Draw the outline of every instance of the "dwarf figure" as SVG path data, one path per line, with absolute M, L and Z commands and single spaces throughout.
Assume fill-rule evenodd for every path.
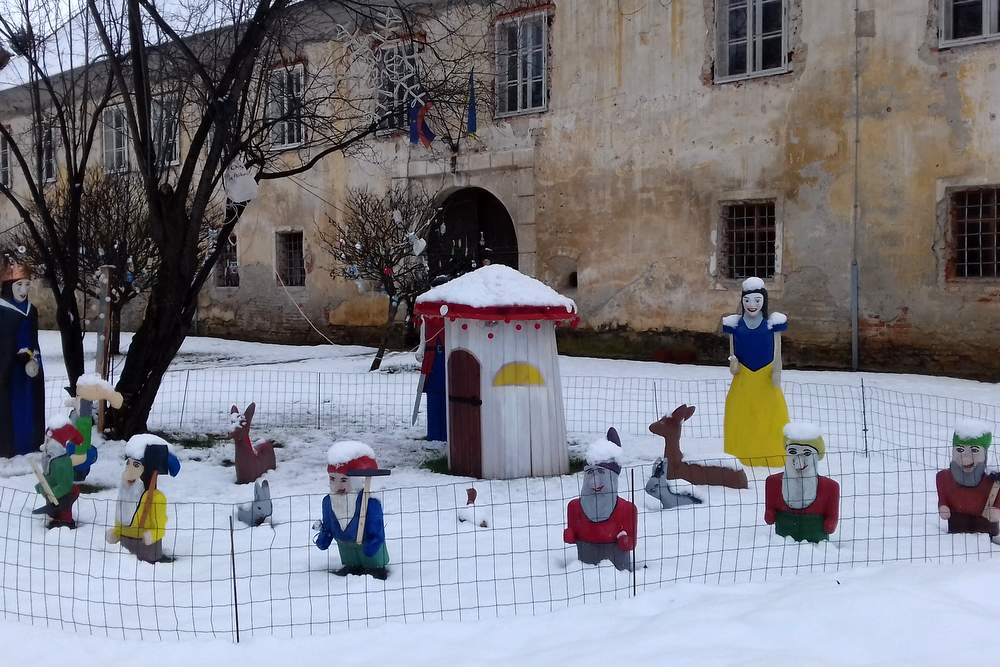
M 776 533 L 780 536 L 816 543 L 827 539 L 836 529 L 839 516 L 839 484 L 831 478 L 817 475 L 817 462 L 825 456 L 825 444 L 818 426 L 806 423 L 789 423 L 784 427 L 785 449 L 786 455 L 784 472 L 768 476 L 765 483 L 765 509 L 764 520 L 769 525 L 775 525 Z
M 34 488 L 47 500 L 44 506 L 32 512 L 38 514 L 45 514 L 50 517 L 47 527 L 77 527 L 72 513 L 73 505 L 81 493 L 76 483 L 76 466 L 80 465 L 89 471 L 89 467 L 96 458 L 96 449 L 89 463 L 87 454 L 77 454 L 76 449 L 83 440 L 82 436 L 73 425 L 54 422 L 46 432 L 46 440 L 40 449 L 45 456 L 44 470 L 33 462 L 32 466 L 39 483 Z
M 382 507 L 377 499 L 370 497 L 371 477 L 389 475 L 391 471 L 379 469 L 372 449 L 367 444 L 351 441 L 342 441 L 332 444 L 328 451 L 328 469 L 330 492 L 322 501 L 322 519 L 312 526 L 318 533 L 314 542 L 319 549 L 325 550 L 336 540 L 342 566 L 333 573 L 339 576 L 368 574 L 383 581 L 388 575 L 389 556 L 386 548 Z M 363 489 L 359 492 L 351 481 L 359 477 L 364 478 Z
M 948 521 L 948 533 L 987 533 L 995 543 L 1000 544 L 1000 473 L 986 474 L 987 452 L 992 443 L 991 427 L 983 422 L 968 420 L 958 425 L 954 433 L 952 445 L 952 462 L 949 469 L 938 472 L 936 478 L 938 497 L 938 509 L 941 519 Z
M 632 570 L 631 553 L 636 546 L 637 532 L 637 510 L 634 504 L 618 496 L 618 484 L 621 467 L 622 449 L 617 432 L 612 427 L 606 440 L 600 440 L 589 446 L 580 497 L 569 502 L 567 509 L 567 527 L 564 531 L 564 542 L 577 545 L 577 558 L 584 563 L 596 565 L 607 559 L 619 570 Z
M 178 475 L 181 463 L 171 451 L 167 442 L 156 436 L 148 434 L 140 434 L 132 437 L 125 446 L 126 461 L 119 488 L 114 527 L 107 530 L 106 539 L 109 544 L 120 543 L 140 560 L 151 563 L 156 563 L 163 559 L 162 543 L 167 523 L 167 498 L 157 487 L 157 479 L 160 474 Z
M 31 283 L 30 271 L 26 266 L 11 262 L 9 258 L 1 258 L 0 263 L 0 456 L 6 457 L 33 452 L 45 445 L 45 384 L 38 339 L 38 310 L 30 303 L 28 295 Z

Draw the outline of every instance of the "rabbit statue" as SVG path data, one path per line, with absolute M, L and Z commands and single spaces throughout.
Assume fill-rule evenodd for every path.
M 254 499 L 251 503 L 237 506 L 237 519 L 248 526 L 253 527 L 259 526 L 271 517 L 272 511 L 272 505 L 268 482 L 266 479 L 254 483 Z
M 236 483 L 243 484 L 255 481 L 267 471 L 276 469 L 276 462 L 273 443 L 269 441 L 262 441 L 255 444 L 250 439 L 250 427 L 256 408 L 255 403 L 251 403 L 242 415 L 234 404 L 231 409 L 231 428 L 230 435 L 234 439 L 235 451 Z
M 645 486 L 646 493 L 660 501 L 663 509 L 671 509 L 690 504 L 701 504 L 702 500 L 690 494 L 673 492 L 667 480 L 667 461 L 659 457 L 654 464 L 651 475 Z

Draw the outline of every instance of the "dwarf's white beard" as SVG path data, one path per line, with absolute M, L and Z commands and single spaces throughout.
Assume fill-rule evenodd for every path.
M 353 517 L 353 494 L 330 494 L 332 510 L 340 525 L 341 530 L 345 530 Z
M 145 489 L 140 479 L 130 483 L 122 482 L 119 487 L 118 500 L 116 510 L 116 523 L 122 526 L 129 526 L 134 518 Z
M 782 478 L 782 495 L 787 505 L 794 509 L 803 509 L 809 506 L 816 500 L 818 483 L 818 478 L 815 468 L 810 466 L 801 471 L 795 469 L 792 461 L 790 459 L 786 464 L 784 474 Z
M 44 445 L 44 452 L 48 458 L 50 460 L 66 454 L 66 449 L 59 443 L 52 439 L 47 439 Z

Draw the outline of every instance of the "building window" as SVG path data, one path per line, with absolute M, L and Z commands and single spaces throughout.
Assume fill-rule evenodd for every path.
M 954 192 L 951 196 L 951 214 L 953 227 L 954 249 L 954 276 L 958 278 L 1000 278 L 1000 205 L 1000 187 L 993 187 Z
M 9 189 L 12 185 L 12 179 L 11 156 L 10 148 L 6 136 L 0 136 L 0 184 Z
M 548 104 L 548 71 L 549 25 L 550 15 L 546 12 L 536 12 L 501 20 L 496 27 L 497 79 L 497 92 L 498 116 L 530 112 L 544 111 Z
M 171 166 L 179 164 L 179 114 L 180 108 L 178 96 L 173 94 L 159 96 L 154 98 L 151 110 L 151 127 L 154 138 L 156 155 L 160 166 Z
M 117 106 L 105 109 L 103 113 L 103 154 L 105 171 L 109 173 L 120 173 L 127 172 L 129 168 L 128 141 L 128 134 L 124 107 Z
M 409 40 L 405 42 L 382 46 L 378 51 L 378 97 L 379 131 L 391 132 L 407 128 L 409 106 L 418 92 L 415 88 L 418 82 L 417 70 L 419 53 L 422 49 L 418 43 Z
M 787 68 L 787 31 L 786 0 L 716 0 L 717 16 L 716 22 L 717 36 L 716 81 L 734 80 L 784 72 Z
M 268 122 L 271 126 L 272 148 L 283 149 L 299 146 L 304 140 L 304 128 L 302 116 L 304 67 L 300 64 L 289 67 L 278 68 L 272 71 L 270 77 L 270 91 L 268 107 Z
M 739 202 L 724 204 L 722 208 L 723 220 L 723 246 L 725 266 L 725 276 L 730 279 L 743 279 L 755 276 L 764 279 L 773 279 L 776 269 L 776 234 L 775 201 L 763 201 Z
M 49 125 L 42 130 L 40 139 L 42 144 L 39 149 L 40 171 L 39 177 L 42 182 L 47 183 L 54 182 L 56 178 L 54 131 L 53 126 Z
M 220 255 L 215 270 L 215 287 L 232 288 L 239 287 L 239 270 L 237 246 L 237 238 L 236 234 L 231 234 L 228 240 L 223 243 Z
M 305 285 L 305 271 L 303 239 L 303 232 L 279 232 L 276 237 L 277 272 L 281 283 L 289 287 Z
M 1000 37 L 1000 0 L 941 0 L 941 40 L 943 44 L 973 42 Z

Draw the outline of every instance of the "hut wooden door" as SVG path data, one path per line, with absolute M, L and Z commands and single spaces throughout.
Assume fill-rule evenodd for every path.
M 453 350 L 449 356 L 447 365 L 448 380 L 449 429 L 448 434 L 450 470 L 454 473 L 478 478 L 482 478 L 482 442 L 481 421 L 480 366 L 476 358 L 469 352 L 462 350 Z

